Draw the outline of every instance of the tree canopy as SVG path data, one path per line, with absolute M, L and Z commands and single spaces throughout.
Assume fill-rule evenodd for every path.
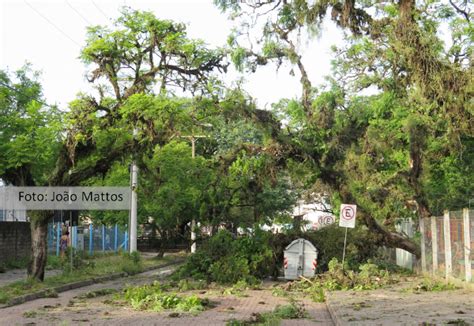
M 14 185 L 128 185 L 128 164 L 134 159 L 140 168 L 140 221 L 151 221 L 162 237 L 186 236 L 193 218 L 214 231 L 223 226 L 235 233 L 238 228 L 253 229 L 288 216 L 298 199 L 316 200 L 323 197 L 335 213 L 341 202 L 357 204 L 360 218 L 380 243 L 419 254 L 419 244 L 396 231 L 397 218 L 406 217 L 421 218 L 467 205 L 474 192 L 471 180 L 474 175 L 473 29 L 472 4 L 464 0 L 445 2 L 438 0 L 416 3 L 412 0 L 388 1 L 255 1 L 215 0 L 216 5 L 239 24 L 229 37 L 227 46 L 213 50 L 201 40 L 188 38 L 184 24 L 157 18 L 153 13 L 124 9 L 112 26 L 90 26 L 80 56 L 88 70 L 88 79 L 96 88 L 98 96 L 82 93 L 70 102 L 67 113 L 45 104 L 37 77 L 26 67 L 13 74 L 0 72 L 0 178 Z M 291 64 L 301 81 L 301 97 L 281 100 L 269 110 L 260 109 L 240 85 L 227 88 L 222 80 L 231 60 L 239 71 L 250 73 L 271 62 Z M 344 45 L 334 49 L 333 69 L 323 85 L 312 85 L 299 41 L 303 36 L 309 43 L 323 33 L 321 26 L 327 14 L 344 32 Z M 40 279 L 44 276 L 45 226 L 52 212 L 32 212 L 33 245 L 43 250 L 34 249 L 30 275 Z M 96 221 L 126 223 L 127 216 L 90 212 Z M 448 27 L 449 41 L 437 32 L 441 27 Z

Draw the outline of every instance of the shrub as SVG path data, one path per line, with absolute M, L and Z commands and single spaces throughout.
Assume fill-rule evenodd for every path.
M 201 246 L 196 253 L 190 256 L 183 267 L 178 270 L 174 277 L 180 279 L 191 277 L 195 279 L 203 279 L 209 282 L 214 281 L 223 284 L 232 284 L 242 280 L 248 283 L 255 283 L 257 278 L 262 278 L 270 274 L 270 266 L 273 260 L 272 251 L 268 244 L 270 235 L 264 231 L 257 230 L 254 235 L 234 238 L 231 233 L 225 230 L 221 230 L 206 243 Z
M 223 284 L 232 284 L 237 282 L 243 279 L 248 279 L 250 276 L 249 262 L 244 258 L 234 257 L 230 256 L 226 256 L 216 261 L 210 266 L 209 271 L 213 281 Z
M 310 231 L 302 234 L 302 237 L 310 241 L 318 250 L 318 260 L 317 273 L 328 271 L 331 259 L 335 257 L 341 261 L 342 257 L 344 238 L 344 228 L 341 228 L 336 225 L 330 225 L 315 231 Z M 360 226 L 347 233 L 346 264 L 345 269 L 352 269 L 357 270 L 359 265 L 365 262 L 369 259 L 376 257 L 379 245 L 373 233 L 367 231 L 365 227 Z
M 123 252 L 122 255 L 125 259 L 122 263 L 122 271 L 128 274 L 136 274 L 142 271 L 143 270 L 143 266 L 141 257 L 139 253 L 135 252 L 131 253 Z
M 306 312 L 302 306 L 297 304 L 296 302 L 292 302 L 291 304 L 285 305 L 280 305 L 275 308 L 273 312 L 273 315 L 278 318 L 283 319 L 294 319 L 305 318 L 306 316 Z
M 294 301 L 287 305 L 279 305 L 271 312 L 262 313 L 258 313 L 252 314 L 252 317 L 248 320 L 239 320 L 233 319 L 229 320 L 226 324 L 228 326 L 244 326 L 253 325 L 272 326 L 276 326 L 281 324 L 282 319 L 295 319 L 306 318 L 307 314 L 303 307 Z
M 428 278 L 424 278 L 420 283 L 416 285 L 413 289 L 416 292 L 429 292 L 433 291 L 436 292 L 454 290 L 459 289 L 459 287 L 449 282 Z
M 164 292 L 163 288 L 159 282 L 152 283 L 154 284 L 127 288 L 124 295 L 125 299 L 134 309 L 139 310 L 159 311 L 166 310 L 173 310 L 181 312 L 187 312 L 196 313 L 204 310 L 205 305 L 207 305 L 207 301 L 199 298 L 194 295 L 187 297 L 180 296 L 175 293 L 170 293 Z
M 54 268 L 58 268 L 62 266 L 62 267 L 66 272 L 70 272 L 73 270 L 82 269 L 80 268 L 88 267 L 88 262 L 82 258 L 82 255 L 73 248 L 69 246 L 66 250 L 66 259 L 62 259 L 56 256 L 48 256 L 48 265 Z M 72 267 L 71 264 L 71 254 L 72 256 Z
M 205 288 L 206 288 L 207 285 L 205 281 L 201 280 L 195 281 L 187 279 L 181 279 L 177 285 L 177 288 L 181 291 L 186 292 L 184 291 L 195 290 L 201 290 Z

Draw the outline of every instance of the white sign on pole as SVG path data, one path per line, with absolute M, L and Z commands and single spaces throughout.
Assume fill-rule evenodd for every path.
M 355 223 L 357 206 L 355 205 L 345 204 L 341 204 L 340 211 L 340 216 L 339 225 L 340 227 L 353 228 L 355 227 Z

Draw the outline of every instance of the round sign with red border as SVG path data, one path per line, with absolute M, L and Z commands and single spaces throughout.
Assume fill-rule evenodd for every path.
M 355 213 L 354 209 L 350 206 L 345 206 L 342 210 L 342 217 L 346 220 L 350 220 L 354 218 L 355 217 Z
M 339 226 L 349 228 L 354 228 L 355 226 L 356 214 L 357 206 L 355 205 L 345 204 L 341 204 L 340 211 Z

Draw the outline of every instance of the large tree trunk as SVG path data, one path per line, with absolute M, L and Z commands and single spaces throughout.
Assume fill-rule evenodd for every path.
M 31 212 L 31 221 L 30 225 L 31 231 L 31 254 L 27 272 L 29 277 L 40 281 L 44 280 L 45 269 L 47 261 L 47 228 L 50 217 L 52 217 L 52 213 L 47 211 L 37 211 L 35 212 Z
M 373 217 L 368 214 L 361 212 L 363 211 L 358 207 L 358 211 L 362 213 L 363 221 L 366 226 L 373 232 L 379 236 L 382 243 L 387 246 L 393 248 L 398 248 L 403 249 L 413 254 L 418 258 L 422 257 L 421 256 L 421 250 L 419 245 L 411 239 L 405 237 L 401 234 L 394 232 L 388 230 L 381 226 Z

